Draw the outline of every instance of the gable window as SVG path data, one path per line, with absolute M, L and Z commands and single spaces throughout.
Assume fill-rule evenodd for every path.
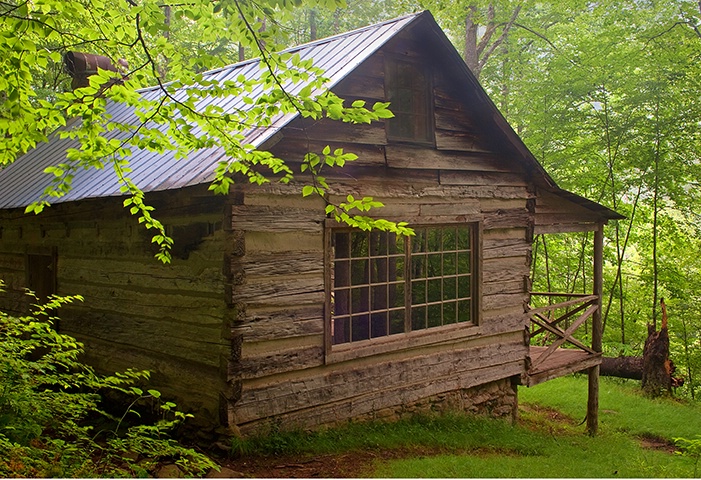
M 385 66 L 385 90 L 387 99 L 390 103 L 390 110 L 394 113 L 394 117 L 387 120 L 387 136 L 389 140 L 434 144 L 434 133 L 432 116 L 431 85 L 429 73 L 424 65 L 414 62 L 392 58 L 387 58 Z
M 475 226 L 470 223 L 452 226 L 438 226 L 414 227 L 416 235 L 411 238 L 384 232 L 340 229 L 332 231 L 330 294 L 331 345 L 338 345 L 461 323 L 475 323 Z

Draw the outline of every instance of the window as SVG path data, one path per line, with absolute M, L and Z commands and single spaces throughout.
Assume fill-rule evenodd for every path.
M 335 345 L 355 342 L 452 324 L 474 322 L 475 317 L 475 228 L 472 224 L 459 226 L 415 227 L 415 237 L 405 237 L 390 233 L 352 230 L 332 230 L 330 313 L 331 321 L 331 343 Z
M 26 286 L 35 293 L 41 303 L 48 301 L 48 297 L 56 293 L 56 255 L 53 251 L 51 254 L 27 254 L 26 261 Z
M 386 61 L 385 72 L 385 86 L 386 96 L 390 104 L 390 108 L 395 117 L 387 120 L 387 135 L 390 140 L 404 141 L 434 144 L 432 109 L 430 75 L 423 65 L 413 62 L 390 58 Z

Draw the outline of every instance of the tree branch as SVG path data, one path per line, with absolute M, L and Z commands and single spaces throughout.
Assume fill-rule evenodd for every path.
M 514 10 L 510 19 L 508 23 L 504 27 L 502 33 L 498 39 L 490 45 L 489 49 L 482 55 L 479 61 L 479 68 L 480 72 L 484 66 L 491 55 L 499 45 L 501 45 L 506 38 L 510 29 L 513 25 L 520 12 L 522 6 L 520 3 Z

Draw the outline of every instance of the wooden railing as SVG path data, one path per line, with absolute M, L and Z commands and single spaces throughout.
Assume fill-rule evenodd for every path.
M 534 370 L 548 359 L 556 350 L 566 342 L 590 354 L 597 354 L 594 348 L 586 345 L 573 336 L 576 330 L 592 317 L 598 308 L 598 295 L 555 293 L 533 292 L 532 296 L 562 297 L 569 298 L 568 300 L 541 307 L 533 308 L 528 305 L 527 314 L 531 321 L 530 338 L 547 332 L 554 336 L 554 341 L 536 358 L 531 358 L 530 370 Z M 565 309 L 559 316 L 555 316 L 556 311 Z M 572 322 L 563 327 L 563 323 L 574 318 Z

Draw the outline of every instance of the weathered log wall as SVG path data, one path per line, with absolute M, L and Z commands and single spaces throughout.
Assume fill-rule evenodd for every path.
M 230 399 L 229 420 L 244 433 L 266 428 L 273 421 L 287 428 L 337 423 L 352 418 L 373 418 L 409 406 L 501 381 L 522 373 L 527 352 L 523 334 L 526 323 L 522 308 L 527 298 L 533 224 L 533 188 L 523 170 L 478 129 L 477 107 L 456 100 L 460 95 L 448 76 L 434 78 L 436 147 L 388 144 L 383 123 L 358 126 L 323 121 L 296 121 L 286 128 L 272 152 L 289 161 L 299 161 L 307 150 L 320 151 L 325 144 L 357 153 L 360 158 L 341 171 L 325 171 L 332 201 L 341 201 L 349 193 L 357 197 L 372 196 L 386 204 L 373 215 L 420 224 L 479 222 L 481 234 L 480 267 L 481 287 L 479 324 L 437 328 L 413 343 L 402 342 L 399 335 L 378 339 L 382 347 L 361 356 L 346 352 L 341 356 L 325 351 L 324 284 L 325 207 L 321 200 L 300 197 L 304 177 L 289 185 L 271 184 L 261 187 L 238 186 L 229 226 L 241 244 L 230 260 L 230 271 L 233 278 L 230 301 L 239 315 L 231 333 L 240 349 L 234 351 L 229 365 Z M 384 54 L 379 51 L 334 90 L 348 100 L 383 101 Z M 413 51 L 416 45 L 394 45 Z M 503 394 L 507 404 L 516 397 Z
M 74 336 L 86 344 L 87 360 L 99 368 L 112 372 L 129 368 L 150 369 L 153 373 L 150 385 L 179 400 L 182 407 L 199 409 L 198 420 L 211 423 L 219 419 L 219 396 L 225 385 L 221 372 L 222 358 L 229 354 L 226 324 L 231 311 L 225 301 L 225 279 L 222 266 L 229 242 L 222 225 L 225 198 L 211 196 L 204 187 L 149 195 L 146 199 L 156 207 L 157 216 L 176 240 L 172 265 L 163 265 L 154 258 L 155 248 L 151 242 L 151 232 L 145 229 L 123 208 L 121 199 L 99 199 L 55 205 L 38 216 L 24 215 L 21 211 L 3 212 L 0 244 L 0 276 L 7 284 L 7 292 L 0 295 L 0 307 L 18 313 L 27 310 L 27 301 L 22 291 L 26 285 L 25 254 L 55 251 L 57 256 L 56 286 L 59 295 L 80 294 L 86 301 L 71 304 L 60 311 L 60 331 Z
M 240 357 L 232 359 L 229 372 L 232 390 L 241 394 L 231 398 L 230 420 L 244 431 L 257 429 L 266 421 L 277 417 L 292 425 L 309 425 L 368 415 L 375 410 L 389 408 L 458 389 L 463 389 L 520 374 L 525 356 L 523 304 L 527 297 L 526 283 L 530 245 L 526 238 L 527 229 L 519 219 L 525 214 L 526 198 L 520 200 L 521 209 L 514 208 L 514 198 L 434 197 L 438 182 L 432 184 L 431 195 L 423 198 L 419 181 L 405 187 L 419 193 L 417 197 L 399 195 L 403 181 L 411 172 L 396 172 L 394 190 L 398 196 L 386 199 L 364 187 L 363 193 L 376 195 L 387 205 L 381 215 L 392 212 L 455 210 L 462 201 L 465 205 L 476 204 L 478 211 L 469 214 L 468 220 L 483 219 L 482 244 L 482 318 L 479 325 L 459 327 L 467 337 L 456 341 L 453 333 L 438 343 L 325 365 L 324 344 L 324 216 L 320 203 L 301 199 L 296 188 L 290 188 L 292 195 L 282 196 L 279 187 L 271 187 L 275 194 L 247 191 L 242 205 L 233 208 L 232 229 L 246 224 L 244 256 L 231 258 L 231 270 L 244 273 L 233 287 L 231 301 L 240 315 L 231 334 L 242 344 Z M 260 205 L 275 202 L 278 215 L 289 217 L 287 230 L 281 229 L 280 223 L 254 222 L 261 211 Z M 417 221 L 460 221 L 466 213 L 453 211 L 451 215 L 411 216 Z M 352 185 L 335 185 L 342 190 Z

